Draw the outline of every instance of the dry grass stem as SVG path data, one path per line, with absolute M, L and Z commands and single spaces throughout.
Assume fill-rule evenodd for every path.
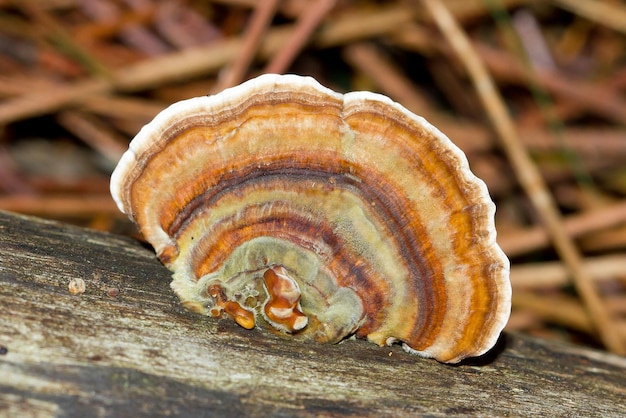
M 514 289 L 532 288 L 534 289 L 547 288 L 551 288 L 555 289 L 567 285 L 570 281 L 569 273 L 566 267 L 561 262 L 555 261 L 553 262 L 529 263 L 518 265 L 514 265 L 511 270 L 511 282 Z M 626 254 L 616 254 L 585 259 L 585 266 L 590 278 L 596 281 L 609 281 L 615 278 L 626 278 Z
M 251 18 L 251 22 L 243 36 L 243 40 L 240 53 L 230 65 L 221 70 L 217 83 L 213 90 L 214 94 L 226 88 L 233 86 L 242 82 L 249 67 L 257 53 L 266 32 L 271 24 L 271 21 L 281 0 L 266 0 L 257 4 L 255 11 Z
M 375 80 L 376 85 L 381 91 L 395 100 L 413 112 L 429 119 L 430 106 L 427 100 L 401 71 L 396 67 L 379 52 L 373 44 L 367 43 L 355 43 L 345 48 L 343 54 L 347 62 L 369 77 L 371 80 Z
M 283 46 L 270 61 L 264 69 L 264 73 L 285 73 L 289 66 L 310 38 L 313 32 L 320 24 L 324 18 L 331 10 L 334 7 L 336 0 L 314 0 L 309 3 L 308 7 L 304 8 L 299 17 L 293 32 L 286 38 L 287 40 Z
M 580 16 L 626 34 L 626 5 L 604 0 L 551 0 L 551 2 L 557 5 L 573 12 Z
M 539 316 L 549 323 L 577 330 L 585 333 L 594 334 L 595 328 L 583 308 L 575 298 L 553 294 L 541 295 L 525 291 L 518 291 L 513 294 L 513 306 L 517 309 L 527 310 Z M 626 320 L 616 320 L 613 325 L 613 331 L 618 339 L 626 339 Z M 523 324 L 511 324 L 519 326 Z
M 91 119 L 87 116 L 78 112 L 61 112 L 57 117 L 60 124 L 81 139 L 87 144 L 107 158 L 114 164 L 118 161 L 127 148 L 122 139 L 116 137 L 117 135 L 110 130 L 107 126 L 95 120 Z
M 626 202 L 620 202 L 610 205 L 567 217 L 563 221 L 563 225 L 567 234 L 571 237 L 576 237 L 596 231 L 599 231 L 626 223 Z M 543 227 L 539 226 L 525 230 L 512 231 L 498 236 L 498 241 L 500 245 L 509 256 L 514 256 L 542 249 L 548 246 L 550 242 L 550 237 Z
M 45 114 L 72 104 L 79 103 L 87 98 L 114 91 L 132 92 L 175 81 L 200 75 L 213 74 L 237 56 L 243 43 L 242 38 L 232 38 L 214 42 L 206 46 L 187 49 L 140 62 L 113 72 L 111 79 L 90 79 L 68 86 L 62 85 L 42 91 L 37 91 L 0 103 L 0 126 L 29 117 Z M 316 38 L 319 44 L 326 47 L 386 33 L 396 29 L 398 24 L 409 20 L 403 9 L 396 7 L 381 9 L 381 16 L 374 10 L 339 19 L 325 27 Z M 261 57 L 275 54 L 283 45 L 284 39 L 292 33 L 292 29 L 287 26 L 269 31 L 261 44 Z M 365 26 L 368 21 L 377 20 L 377 25 Z

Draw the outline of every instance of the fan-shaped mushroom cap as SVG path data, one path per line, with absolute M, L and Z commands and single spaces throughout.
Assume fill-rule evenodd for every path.
M 335 93 L 310 78 L 291 75 L 264 75 L 216 95 L 185 100 L 165 109 L 135 137 L 111 177 L 111 192 L 120 209 L 136 222 L 145 238 L 153 245 L 161 261 L 174 272 L 172 286 L 186 308 L 214 316 L 226 313 L 247 329 L 259 324 L 307 340 L 336 342 L 354 333 L 380 345 L 402 342 L 408 351 L 444 362 L 457 362 L 465 357 L 480 355 L 494 345 L 510 314 L 509 261 L 495 242 L 494 205 L 483 182 L 471 173 L 465 155 L 441 132 L 387 97 L 369 92 Z

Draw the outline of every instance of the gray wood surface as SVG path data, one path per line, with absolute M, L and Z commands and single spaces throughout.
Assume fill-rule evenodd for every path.
M 626 416 L 626 359 L 601 352 L 505 333 L 496 348 L 485 357 L 450 366 L 408 355 L 398 347 L 378 347 L 363 340 L 349 340 L 337 345 L 304 344 L 285 337 L 241 329 L 231 321 L 206 318 L 184 311 L 169 286 L 170 274 L 156 259 L 151 248 L 129 238 L 87 230 L 48 221 L 0 212 L 0 415 L 20 417 L 37 416 L 146 416 L 169 415 L 198 416 L 481 416 Z M 84 279 L 87 291 L 78 295 L 69 294 L 68 282 L 75 277 Z

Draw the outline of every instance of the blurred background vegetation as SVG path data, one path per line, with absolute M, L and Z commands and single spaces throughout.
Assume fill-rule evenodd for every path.
M 211 94 L 265 72 L 311 75 L 336 91 L 369 90 L 384 93 L 437 126 L 467 154 L 472 170 L 486 182 L 497 207 L 498 241 L 512 261 L 513 313 L 507 328 L 625 353 L 626 339 L 626 2 L 609 0 L 406 0 L 386 1 L 364 0 L 0 0 L 0 209 L 34 215 L 118 233 L 137 234 L 134 228 L 116 208 L 107 190 L 110 173 L 135 133 L 169 103 L 190 97 Z M 501 95 L 475 89 L 468 62 L 476 58 Z M 463 29 L 455 35 L 440 28 L 442 5 Z M 513 122 L 513 135 L 507 139 L 498 125 Z M 555 216 L 542 203 L 541 190 L 548 192 Z M 493 111 L 501 96 L 509 116 Z M 459 50 L 453 46 L 455 36 L 470 42 Z M 528 173 L 540 174 L 538 190 Z

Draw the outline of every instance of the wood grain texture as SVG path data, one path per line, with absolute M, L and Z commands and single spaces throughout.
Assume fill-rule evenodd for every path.
M 490 416 L 542 415 L 547 416 L 626 416 L 626 359 L 606 353 L 505 333 L 494 350 L 483 357 L 451 367 L 428 359 L 418 359 L 403 352 L 399 347 L 383 348 L 356 339 L 336 345 L 307 344 L 273 335 L 242 329 L 229 320 L 215 320 L 184 311 L 169 286 L 170 272 L 158 262 L 151 249 L 129 238 L 91 231 L 33 218 L 0 212 L 0 344 L 8 351 L 0 356 L 0 416 L 143 416 L 166 415 L 226 416 L 413 416 L 419 414 L 433 416 L 473 415 Z M 81 295 L 71 295 L 67 287 L 72 278 L 83 278 L 87 290 Z

